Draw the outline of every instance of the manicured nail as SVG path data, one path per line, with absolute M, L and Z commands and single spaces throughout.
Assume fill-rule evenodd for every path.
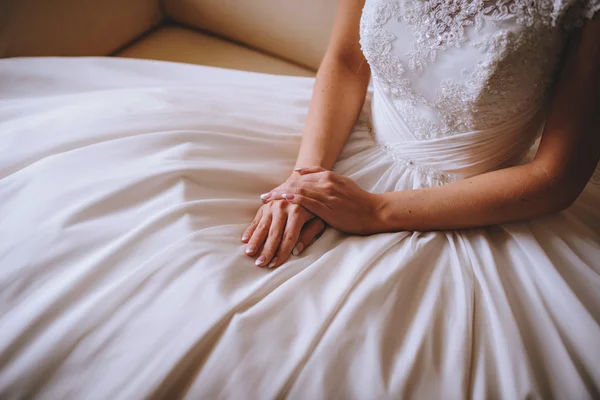
M 248 254 L 249 254 L 253 253 L 256 249 L 256 245 L 252 244 L 246 247 L 248 248 L 245 249 L 245 253 Z
M 302 251 L 304 249 L 304 245 L 300 242 L 299 241 L 293 249 L 292 253 L 294 256 L 298 256 Z
M 265 256 L 262 255 L 255 261 L 255 265 L 260 266 L 264 264 L 266 260 Z
M 285 193 L 281 195 L 282 197 L 283 198 L 287 200 L 293 200 L 295 196 L 293 195 L 295 194 L 285 194 Z
M 269 198 L 271 195 L 270 191 L 269 193 L 265 193 L 260 195 L 261 200 L 265 200 Z
M 299 168 L 295 168 L 294 171 L 301 171 L 305 169 L 306 168 L 300 167 Z
M 246 236 L 242 236 L 241 240 L 244 242 L 248 241 L 249 238 Z
M 274 268 L 277 263 L 278 259 L 276 258 L 274 258 L 269 264 L 267 268 L 270 268 L 268 269 Z

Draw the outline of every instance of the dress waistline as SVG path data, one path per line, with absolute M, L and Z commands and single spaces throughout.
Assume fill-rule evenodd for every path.
M 407 129 L 403 121 L 395 121 L 394 118 L 400 118 L 387 97 L 376 89 L 373 101 L 369 101 L 364 110 L 369 131 L 378 145 L 396 161 L 427 175 L 442 183 L 448 183 L 468 177 L 519 164 L 529 152 L 536 138 L 541 134 L 545 120 L 545 115 L 540 108 L 523 112 L 509 121 L 489 129 L 466 132 L 439 138 L 424 140 L 405 140 L 411 132 L 395 132 L 399 129 Z

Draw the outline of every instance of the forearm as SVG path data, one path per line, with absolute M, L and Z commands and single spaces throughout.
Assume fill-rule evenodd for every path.
M 491 172 L 443 186 L 414 190 L 386 193 L 381 195 L 377 213 L 381 231 L 391 231 L 410 230 L 418 231 L 458 229 L 498 224 L 527 219 L 559 211 L 570 205 L 575 198 L 573 190 L 565 179 L 549 177 L 544 169 L 534 163 Z
M 356 121 L 364 102 L 370 74 L 368 63 L 357 60 L 353 62 L 344 62 L 341 58 L 333 56 L 326 56 L 319 70 L 313 90 L 313 94 L 297 160 L 296 167 L 321 166 L 327 169 L 331 169 L 340 153 Z
M 504 223 L 531 218 L 559 211 L 569 206 L 579 195 L 592 175 L 600 157 L 600 136 L 598 132 L 600 121 L 598 110 L 600 103 L 600 75 L 597 70 L 600 65 L 600 46 L 596 43 L 600 30 L 600 19 L 589 23 L 579 37 L 574 40 L 565 57 L 565 63 L 551 104 L 542 139 L 535 160 L 526 165 L 499 170 L 440 187 L 385 194 L 381 196 L 381 231 L 458 229 Z

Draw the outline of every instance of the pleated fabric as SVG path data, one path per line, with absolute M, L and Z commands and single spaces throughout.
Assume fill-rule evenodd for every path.
M 244 254 L 240 236 L 260 205 L 259 196 L 284 180 L 294 166 L 314 79 L 276 76 L 154 61 L 97 58 L 0 60 L 0 397 L 4 399 L 279 398 L 325 399 L 424 398 L 563 398 L 578 399 L 598 397 L 600 385 L 600 189 L 591 183 L 574 206 L 559 214 L 522 223 L 459 231 L 388 233 L 356 238 L 329 228 L 314 245 L 276 270 L 259 269 Z M 359 121 L 336 166 L 336 171 L 355 180 L 363 188 L 377 193 L 436 185 L 435 179 L 387 152 L 367 125 Z

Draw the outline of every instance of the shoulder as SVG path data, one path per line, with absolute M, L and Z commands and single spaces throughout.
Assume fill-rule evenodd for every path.
M 587 20 L 590 20 L 596 16 L 600 10 L 600 0 L 543 0 L 547 4 L 552 4 L 546 6 L 546 9 L 550 9 L 551 13 L 549 15 L 551 23 L 556 26 L 561 26 L 568 29 L 577 28 L 583 26 Z

